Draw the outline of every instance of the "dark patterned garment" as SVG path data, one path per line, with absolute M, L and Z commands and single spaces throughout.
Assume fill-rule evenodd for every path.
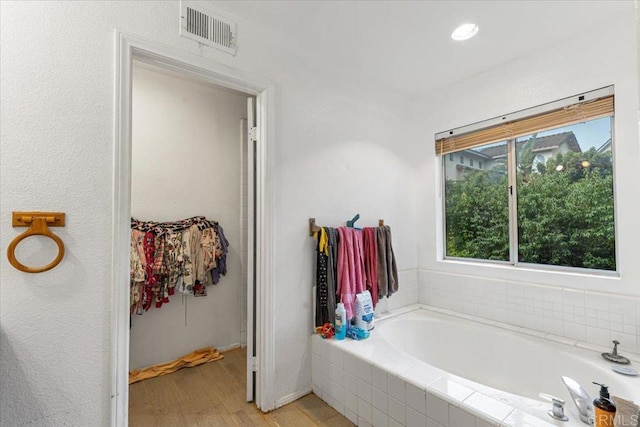
M 327 323 L 333 324 L 335 320 L 336 297 L 335 278 L 337 277 L 336 270 L 337 231 L 333 228 L 323 227 L 317 237 L 316 254 L 317 252 L 316 265 L 316 311 L 315 322 L 316 326 L 321 326 Z

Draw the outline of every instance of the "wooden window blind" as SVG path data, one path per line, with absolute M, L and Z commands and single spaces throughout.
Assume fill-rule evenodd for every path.
M 539 114 L 514 120 L 485 128 L 458 135 L 437 139 L 435 143 L 436 154 L 441 155 L 467 149 L 471 149 L 482 145 L 511 139 L 537 132 L 578 123 L 595 119 L 614 115 L 614 95 L 574 104 Z

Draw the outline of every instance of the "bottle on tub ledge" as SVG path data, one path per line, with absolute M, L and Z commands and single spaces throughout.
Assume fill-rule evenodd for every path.
M 346 318 L 346 311 L 342 302 L 338 302 L 335 312 L 335 322 L 334 326 L 335 334 L 335 338 L 338 340 L 343 340 L 345 339 L 349 321 Z
M 616 405 L 610 398 L 607 385 L 594 382 L 593 383 L 600 386 L 599 398 L 597 398 L 593 401 L 595 417 L 595 427 L 614 427 L 614 420 L 616 413 Z
M 374 328 L 374 311 L 372 299 L 369 291 L 366 290 L 356 295 L 355 304 L 355 310 L 356 326 L 362 330 L 369 331 Z

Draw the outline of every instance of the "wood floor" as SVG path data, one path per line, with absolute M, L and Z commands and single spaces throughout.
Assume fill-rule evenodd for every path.
M 246 372 L 246 349 L 238 349 L 224 353 L 224 359 L 195 367 L 183 369 L 168 375 L 146 380 L 130 385 L 129 392 L 129 425 L 133 427 L 144 426 L 160 426 L 164 427 L 179 426 L 276 426 L 287 427 L 324 426 L 354 426 L 351 422 L 327 405 L 315 395 L 310 394 L 290 404 L 266 414 L 257 409 L 255 404 L 245 402 Z

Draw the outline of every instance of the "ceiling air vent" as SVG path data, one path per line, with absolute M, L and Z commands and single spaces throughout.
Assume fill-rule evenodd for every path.
M 221 15 L 204 9 L 201 5 L 194 6 L 188 2 L 181 2 L 181 18 L 180 33 L 181 35 L 224 51 L 233 55 L 236 55 L 236 23 Z

